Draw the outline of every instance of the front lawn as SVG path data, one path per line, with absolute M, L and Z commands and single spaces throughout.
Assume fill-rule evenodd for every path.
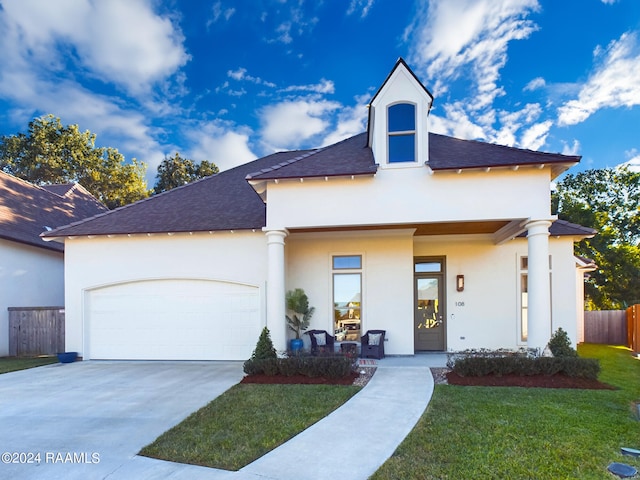
M 229 470 L 238 470 L 283 443 L 330 413 L 359 391 L 360 387 L 323 385 L 281 385 L 237 384 L 226 392 L 176 426 L 166 432 L 140 452 L 141 455 L 172 461 L 199 465 Z
M 36 357 L 32 358 L 12 357 L 0 357 L 0 374 L 41 366 L 59 362 L 56 356 L 52 356 L 50 357 Z
M 618 390 L 581 390 L 502 387 L 462 387 L 450 385 L 437 385 L 429 407 L 416 426 L 391 457 L 373 476 L 373 480 L 406 478 L 417 479 L 585 479 L 607 479 L 614 478 L 605 469 L 612 461 L 627 463 L 640 469 L 640 459 L 620 455 L 620 447 L 640 448 L 640 423 L 634 415 L 631 404 L 640 400 L 640 361 L 631 357 L 629 349 L 600 345 L 581 345 L 578 350 L 581 356 L 600 359 L 602 369 L 599 380 L 615 386 Z

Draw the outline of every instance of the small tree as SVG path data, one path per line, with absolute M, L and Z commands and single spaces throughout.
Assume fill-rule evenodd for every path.
M 270 333 L 267 327 L 264 327 L 261 333 L 255 349 L 251 357 L 251 360 L 259 360 L 271 358 L 277 358 L 277 354 L 270 337 Z
M 295 333 L 296 339 L 300 339 L 301 332 L 307 329 L 315 309 L 314 307 L 309 307 L 309 300 L 303 289 L 298 288 L 287 292 L 286 297 L 286 305 L 287 309 L 294 313 L 290 316 L 286 315 L 287 324 L 289 329 Z
M 550 350 L 554 357 L 577 357 L 577 351 L 571 347 L 571 343 L 567 333 L 562 328 L 558 328 L 549 341 L 548 346 Z

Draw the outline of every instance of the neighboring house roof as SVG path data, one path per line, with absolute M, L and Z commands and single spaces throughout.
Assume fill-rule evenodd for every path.
M 106 207 L 96 200 L 88 191 L 78 184 L 52 185 L 40 187 L 0 171 L 0 238 L 57 251 L 63 251 L 64 245 L 43 241 L 39 236 L 43 231 L 64 225 L 107 211 Z

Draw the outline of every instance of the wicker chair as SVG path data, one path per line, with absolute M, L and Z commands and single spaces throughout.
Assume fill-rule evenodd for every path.
M 324 353 L 333 353 L 335 340 L 327 331 L 323 330 L 309 330 L 305 333 L 310 336 L 311 344 L 311 354 L 316 355 Z M 324 335 L 324 342 L 322 342 L 322 335 Z
M 384 350 L 384 345 L 386 330 L 368 330 L 366 334 L 361 337 L 361 358 L 368 358 L 372 357 L 378 359 L 384 358 L 385 355 Z M 373 343 L 373 338 L 369 337 L 372 335 L 379 335 L 377 343 Z

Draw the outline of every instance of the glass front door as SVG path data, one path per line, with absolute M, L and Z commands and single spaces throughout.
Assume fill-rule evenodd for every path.
M 415 331 L 414 335 L 416 351 L 441 351 L 445 349 L 445 320 L 443 294 L 443 280 L 442 275 L 422 273 L 423 274 L 416 274 L 415 281 L 415 317 L 414 321 Z

